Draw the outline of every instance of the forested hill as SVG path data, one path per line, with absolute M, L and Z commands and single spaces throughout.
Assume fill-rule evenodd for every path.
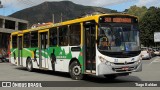
M 89 13 L 98 12 L 110 13 L 115 12 L 113 13 L 117 12 L 117 11 L 104 8 L 98 7 L 89 6 L 85 6 L 73 3 L 74 2 L 68 1 L 62 1 L 58 2 L 45 2 L 36 6 L 31 7 L 17 12 L 9 16 L 12 17 L 13 17 L 21 19 L 28 20 L 30 23 L 30 25 L 37 23 L 50 22 L 52 22 L 52 17 L 54 13 L 55 21 L 55 22 L 59 22 L 61 19 L 61 14 L 62 16 L 63 21 L 73 19 Z

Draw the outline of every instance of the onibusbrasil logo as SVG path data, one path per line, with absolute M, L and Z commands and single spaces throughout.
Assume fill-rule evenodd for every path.
M 2 87 L 42 87 L 42 84 L 41 83 L 33 82 L 2 82 Z

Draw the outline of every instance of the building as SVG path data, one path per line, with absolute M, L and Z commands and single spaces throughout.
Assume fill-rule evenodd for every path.
M 21 30 L 27 29 L 28 25 L 28 21 L 20 19 L 18 19 L 10 17 L 2 16 L 0 14 L 0 32 L 9 33 L 16 31 Z
M 1 16 L 0 14 L 0 59 L 2 59 L 7 56 L 7 53 L 9 49 L 10 34 L 11 33 L 19 30 L 23 30 L 28 28 L 28 21 L 20 19 L 12 18 L 13 17 Z

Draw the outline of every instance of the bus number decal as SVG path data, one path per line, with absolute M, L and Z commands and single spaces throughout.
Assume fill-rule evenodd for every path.
M 118 59 L 114 59 L 114 62 L 117 63 L 118 61 Z

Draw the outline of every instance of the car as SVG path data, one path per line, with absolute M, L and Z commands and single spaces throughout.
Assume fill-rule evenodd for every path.
M 157 47 L 153 47 L 153 49 L 155 56 L 159 56 L 160 54 L 160 49 Z
M 4 57 L 0 52 L 0 62 L 4 62 L 5 61 Z
M 157 56 L 159 56 L 160 55 L 160 51 L 158 50 L 154 50 L 154 54 Z
M 154 52 L 153 48 L 148 48 L 148 51 L 151 55 L 151 57 L 155 57 L 156 56 Z
M 7 58 L 8 56 L 7 50 L 4 48 L 0 48 L 0 62 L 9 62 L 9 58 Z
M 143 47 L 142 49 L 141 47 L 141 53 L 142 59 L 151 59 L 152 57 L 151 53 L 148 49 L 147 47 Z

